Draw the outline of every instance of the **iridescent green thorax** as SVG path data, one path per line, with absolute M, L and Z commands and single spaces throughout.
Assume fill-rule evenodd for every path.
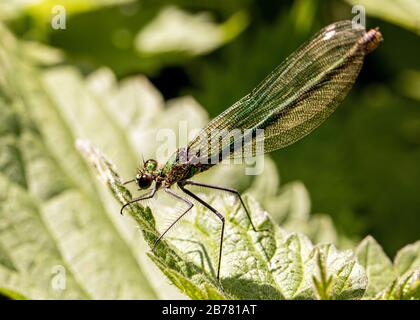
M 163 168 L 162 169 L 162 175 L 165 176 L 170 172 L 172 168 L 177 162 L 177 153 L 174 153 L 168 160 L 165 164 Z
M 157 170 L 158 166 L 157 162 L 155 160 L 151 159 L 151 160 L 146 161 L 144 169 L 148 172 L 151 173 L 155 172 Z
M 187 158 L 185 148 L 180 148 L 171 156 L 162 169 L 160 173 L 167 185 L 171 185 L 177 182 L 181 182 L 184 180 L 192 178 L 193 176 L 206 170 L 213 166 L 212 164 L 202 164 L 199 162 L 195 163 Z

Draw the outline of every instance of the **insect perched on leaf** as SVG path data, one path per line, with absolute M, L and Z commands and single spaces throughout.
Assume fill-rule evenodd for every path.
M 124 208 L 132 203 L 152 198 L 158 190 L 162 189 L 174 198 L 186 204 L 186 210 L 156 239 L 153 250 L 162 238 L 194 205 L 189 199 L 173 191 L 171 187 L 176 184 L 182 192 L 213 212 L 221 220 L 221 231 L 217 273 L 219 279 L 222 254 L 225 220 L 222 214 L 196 194 L 190 191 L 187 187 L 193 185 L 230 192 L 238 197 L 254 231 L 258 232 L 240 195 L 236 190 L 219 186 L 195 182 L 190 179 L 197 174 L 209 169 L 216 163 L 228 158 L 244 158 L 247 149 L 250 156 L 273 151 L 292 144 L 308 134 L 328 118 L 348 93 L 360 71 L 365 56 L 376 48 L 383 39 L 379 29 L 365 30 L 362 26 L 352 25 L 352 21 L 342 21 L 327 26 L 291 55 L 251 92 L 214 119 L 185 147 L 178 149 L 162 167 L 153 159 L 145 161 L 134 179 L 126 182 L 135 182 L 140 189 L 149 189 L 155 181 L 152 188 L 143 195 L 125 204 L 121 209 L 121 214 Z M 256 147 L 258 140 L 257 132 L 263 130 L 264 135 L 259 138 L 264 146 L 259 152 Z M 218 139 L 213 139 L 214 133 L 218 133 Z M 229 133 L 236 131 L 234 137 Z

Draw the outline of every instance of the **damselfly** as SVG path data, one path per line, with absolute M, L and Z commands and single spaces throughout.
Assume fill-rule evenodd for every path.
M 198 186 L 230 192 L 238 198 L 247 216 L 254 231 L 258 231 L 253 223 L 249 212 L 237 190 L 214 185 L 195 182 L 190 179 L 197 174 L 209 169 L 216 163 L 228 158 L 244 157 L 247 149 L 250 156 L 269 152 L 290 145 L 305 136 L 321 124 L 333 112 L 349 91 L 360 71 L 365 56 L 376 48 L 382 40 L 382 36 L 378 29 L 366 30 L 361 26 L 353 25 L 351 21 L 342 21 L 327 26 L 291 55 L 251 92 L 214 119 L 185 147 L 178 149 L 164 165 L 160 165 L 153 159 L 144 161 L 135 178 L 127 182 L 135 182 L 140 189 L 148 189 L 154 184 L 145 194 L 125 204 L 121 209 L 121 214 L 124 208 L 132 203 L 152 198 L 160 188 L 177 200 L 185 203 L 186 209 L 156 240 L 152 250 L 172 227 L 193 207 L 192 198 L 215 214 L 221 220 L 221 230 L 217 274 L 219 280 L 222 254 L 225 219 L 221 213 L 196 194 L 189 190 L 187 186 Z M 258 151 L 256 147 L 258 140 L 257 132 L 263 130 L 262 140 L 263 148 Z M 183 196 L 170 189 L 175 183 L 187 197 Z M 215 142 L 213 138 L 215 131 L 219 135 Z M 231 131 L 237 132 L 232 136 Z

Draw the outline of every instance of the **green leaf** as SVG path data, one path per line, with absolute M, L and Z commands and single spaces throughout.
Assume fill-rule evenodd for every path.
M 0 246 L 0 265 L 12 271 L 17 271 L 17 269 L 8 253 L 6 249 L 2 247 L 1 243 Z
M 386 300 L 420 300 L 420 270 L 415 271 L 407 273 L 399 278 L 393 281 L 391 285 L 390 285 L 376 296 L 375 299 Z
M 279 206 L 278 213 L 279 214 L 284 217 L 284 224 L 287 228 L 287 225 L 292 226 L 298 223 L 309 219 L 310 211 L 310 201 L 308 192 L 305 187 L 301 182 L 293 182 L 282 187 L 280 195 L 277 198 Z
M 366 290 L 365 297 L 372 297 L 391 283 L 396 277 L 391 260 L 387 256 L 384 252 L 381 246 L 377 243 L 373 237 L 368 236 L 360 243 L 356 249 L 356 254 L 360 263 L 365 269 L 368 276 L 368 286 Z
M 8 290 L 20 292 L 31 298 L 88 298 L 87 294 L 77 282 L 73 274 L 59 252 L 54 239 L 41 218 L 41 210 L 34 199 L 20 187 L 1 175 L 0 180 L 0 191 L 4 195 L 0 211 L 2 224 L 4 225 L 0 234 L 0 240 L 9 257 L 13 260 L 13 269 L 7 268 L 8 265 L 0 266 L 0 286 Z M 54 276 L 53 269 L 58 266 L 62 267 L 65 273 L 66 290 L 55 290 L 51 283 Z
M 315 284 L 319 298 L 324 299 L 352 299 L 359 298 L 364 294 L 367 283 L 367 279 L 363 267 L 359 265 L 351 250 L 339 252 L 333 245 L 328 244 L 326 245 L 320 245 L 313 253 L 318 270 L 317 275 L 312 277 Z
M 330 216 L 323 214 L 310 215 L 311 207 L 309 194 L 303 183 L 298 181 L 289 183 L 279 188 L 279 182 L 278 173 L 273 160 L 266 156 L 264 164 L 264 173 L 256 177 L 251 187 L 247 190 L 260 201 L 264 208 L 272 214 L 274 220 L 287 230 L 301 232 L 309 236 L 312 241 L 319 242 L 340 244 L 345 244 L 344 237 L 339 237 Z
M 403 94 L 408 97 L 416 100 L 420 100 L 420 71 L 414 70 L 403 70 L 397 77 L 395 81 L 395 85 L 399 90 Z M 413 123 L 416 124 L 418 129 L 418 123 L 417 121 Z
M 359 261 L 366 271 L 368 278 L 368 286 L 364 298 L 370 298 L 388 300 L 396 300 L 420 299 L 420 242 L 408 245 L 399 250 L 394 260 L 393 264 L 384 252 L 381 246 L 370 235 L 360 243 L 356 249 L 356 253 Z
M 58 2 L 54 0 L 30 1 L 26 0 L 22 1 L 8 0 L 3 0 L 0 5 L 0 19 L 10 19 L 15 17 L 23 12 L 25 12 L 29 14 L 39 21 L 40 24 L 51 21 L 52 8 L 56 5 L 64 6 L 66 13 L 71 14 L 79 13 L 100 8 L 100 7 L 128 3 L 134 0 L 62 0 Z
M 346 0 L 351 4 L 365 7 L 367 14 L 378 17 L 413 31 L 420 35 L 420 17 L 419 19 L 420 4 L 420 0 Z
M 341 248 L 353 247 L 352 246 L 346 245 L 344 236 L 339 236 L 335 228 L 334 223 L 330 215 L 324 214 L 313 214 L 310 218 L 304 232 L 315 242 L 320 243 L 332 243 L 336 244 Z
M 234 15 L 222 25 L 218 25 L 211 20 L 211 16 L 207 13 L 192 14 L 185 11 L 174 6 L 169 6 L 162 9 L 156 17 L 137 34 L 135 41 L 135 46 L 140 54 L 149 55 L 176 52 L 192 56 L 207 53 L 224 44 L 234 38 L 244 30 L 248 24 L 248 16 L 243 12 L 238 12 Z M 206 33 L 206 37 L 201 36 Z
M 9 299 L 18 300 L 26 300 L 27 298 L 21 294 L 15 291 L 2 288 L 0 288 L 0 297 L 3 296 Z
M 394 261 L 395 268 L 399 275 L 402 276 L 410 272 L 420 269 L 420 241 L 415 242 L 415 243 L 407 245 L 398 251 Z
M 41 72 L 32 64 L 34 59 L 26 56 L 25 45 L 15 39 L 4 27 L 0 25 L 0 68 L 2 72 L 0 79 L 0 225 L 0 286 L 3 292 L 17 292 L 30 299 L 51 299 L 122 298 L 133 299 L 158 297 L 151 277 L 145 277 L 146 264 L 139 259 L 143 248 L 136 238 L 129 239 L 133 231 L 113 223 L 112 217 L 118 209 L 110 211 L 105 199 L 100 197 L 100 189 L 74 146 L 75 133 L 63 117 L 57 103 L 51 99 L 49 89 L 43 85 Z M 61 88 L 60 93 L 66 92 L 66 88 Z

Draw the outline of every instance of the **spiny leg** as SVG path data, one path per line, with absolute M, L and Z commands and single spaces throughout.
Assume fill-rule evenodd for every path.
M 209 184 L 201 183 L 190 180 L 186 180 L 184 184 L 190 185 L 199 186 L 207 188 L 219 190 L 229 192 L 235 194 L 239 199 L 241 203 L 241 204 L 245 211 L 253 230 L 257 233 L 257 231 L 256 227 L 255 227 L 251 218 L 251 216 L 240 194 L 237 190 L 231 188 L 223 187 L 218 186 Z M 266 231 L 264 230 L 258 230 L 259 231 Z
M 178 184 L 181 190 L 188 195 L 197 201 L 211 211 L 220 219 L 222 223 L 222 227 L 220 239 L 219 253 L 219 257 L 217 273 L 217 278 L 219 281 L 220 277 L 220 270 L 222 253 L 225 222 L 225 218 L 214 208 L 199 197 L 187 189 L 185 189 L 183 185 L 179 184 Z
M 136 202 L 149 199 L 154 197 L 155 194 L 157 190 L 157 188 L 155 188 L 150 191 L 152 192 L 149 192 L 141 196 L 130 201 L 123 205 L 120 211 L 120 213 L 122 216 L 124 208 Z
M 187 199 L 184 198 L 175 193 L 174 191 L 169 188 L 165 188 L 164 190 L 170 195 L 177 199 L 187 203 L 188 207 L 180 216 L 173 222 L 171 224 L 156 240 L 152 248 L 152 250 L 153 252 L 158 243 L 169 230 L 184 216 L 189 212 L 194 205 L 192 202 Z

